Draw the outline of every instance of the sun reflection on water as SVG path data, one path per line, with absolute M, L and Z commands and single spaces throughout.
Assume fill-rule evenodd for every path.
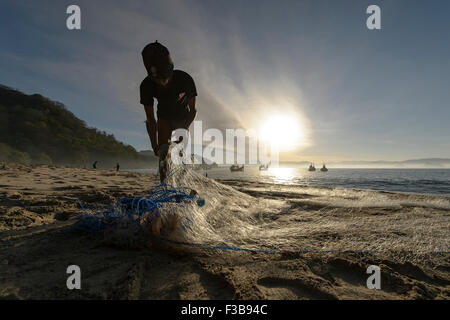
M 294 183 L 294 179 L 298 179 L 298 173 L 295 172 L 294 168 L 290 168 L 274 167 L 275 168 L 270 168 L 262 174 L 269 176 L 273 179 L 273 183 L 286 184 L 290 184 Z

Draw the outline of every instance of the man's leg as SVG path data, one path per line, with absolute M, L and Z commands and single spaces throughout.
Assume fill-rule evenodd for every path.
M 159 150 L 158 151 L 159 158 L 159 162 L 160 182 L 162 183 L 165 179 L 168 168 L 168 164 L 166 160 L 168 153 L 170 141 L 172 133 L 172 129 L 169 121 L 162 119 L 158 119 L 157 123 L 158 137 L 157 136 Z

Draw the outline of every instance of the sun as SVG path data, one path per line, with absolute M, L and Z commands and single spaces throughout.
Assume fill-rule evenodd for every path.
M 258 134 L 260 140 L 273 146 L 278 148 L 281 151 L 288 151 L 304 145 L 305 143 L 305 130 L 301 121 L 294 115 L 273 115 L 268 117 L 263 121 L 261 123 Z

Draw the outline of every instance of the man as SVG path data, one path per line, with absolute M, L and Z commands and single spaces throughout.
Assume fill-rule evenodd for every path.
M 196 114 L 196 99 L 197 93 L 194 81 L 188 73 L 180 70 L 174 70 L 174 66 L 169 52 L 167 48 L 156 41 L 147 45 L 142 51 L 143 63 L 149 75 L 142 82 L 140 86 L 140 101 L 144 106 L 147 118 L 146 123 L 147 130 L 155 155 L 159 157 L 160 181 L 163 182 L 165 178 L 168 165 L 165 160 L 167 156 L 170 142 L 173 130 L 180 128 L 188 129 L 195 118 Z M 158 101 L 157 110 L 157 120 L 155 120 L 154 113 L 154 97 Z

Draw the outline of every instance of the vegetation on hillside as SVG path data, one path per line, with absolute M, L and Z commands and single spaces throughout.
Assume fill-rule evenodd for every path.
M 150 159 L 138 153 L 133 147 L 116 140 L 114 136 L 87 126 L 85 122 L 79 119 L 61 103 L 52 101 L 38 94 L 28 95 L 4 86 L 0 86 L 0 161 L 30 163 L 38 163 L 76 165 L 86 165 L 90 166 L 92 162 L 97 160 L 107 166 L 111 166 L 118 162 L 134 163 L 136 167 L 142 167 L 149 164 Z

